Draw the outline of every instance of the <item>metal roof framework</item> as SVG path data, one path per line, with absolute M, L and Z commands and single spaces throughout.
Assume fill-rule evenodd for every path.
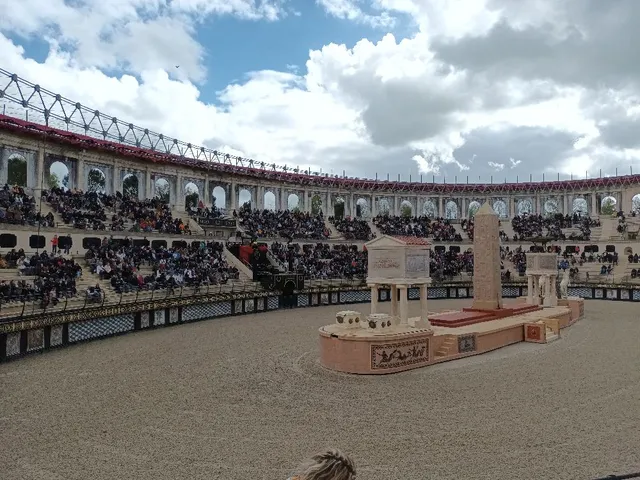
M 381 193 L 452 196 L 459 194 L 494 195 L 514 193 L 529 194 L 541 192 L 547 193 L 573 191 L 600 191 L 640 184 L 640 174 L 588 179 L 541 182 L 449 184 L 451 183 L 389 181 L 343 177 L 261 162 L 224 153 L 181 141 L 120 120 L 84 106 L 40 87 L 0 68 L 0 103 L 14 115 L 0 114 L 0 129 L 21 135 L 30 135 L 61 144 L 110 153 L 139 160 L 178 165 L 219 173 L 226 173 L 295 184 L 320 189 L 335 188 L 348 191 L 361 190 Z M 16 115 L 20 109 L 26 109 L 29 120 L 20 120 Z

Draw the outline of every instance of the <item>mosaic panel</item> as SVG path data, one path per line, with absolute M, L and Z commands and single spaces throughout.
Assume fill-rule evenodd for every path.
M 171 308 L 169 312 L 169 321 L 171 324 L 176 323 L 179 321 L 179 312 L 178 308 Z
M 464 335 L 458 337 L 458 349 L 459 353 L 467 353 L 476 351 L 476 339 L 475 335 Z
M 245 311 L 248 313 L 254 312 L 255 306 L 255 301 L 253 298 L 249 298 L 245 300 Z
M 467 288 L 458 288 L 458 297 L 462 298 L 466 298 L 467 296 Z
M 530 325 L 529 324 L 526 328 L 526 339 L 537 340 L 537 341 L 541 340 L 541 330 L 542 330 L 540 326 Z
M 57 346 L 62 345 L 63 340 L 62 335 L 63 337 L 63 326 L 61 325 L 55 325 L 51 327 L 50 340 L 50 347 L 54 347 Z
M 198 320 L 206 318 L 212 318 L 231 314 L 231 302 L 229 301 L 223 302 L 206 304 L 187 306 L 183 308 L 182 321 L 188 321 Z
M 243 304 L 242 300 L 234 300 L 234 313 L 238 314 L 243 312 Z
M 636 301 L 640 301 L 640 290 L 633 290 L 632 293 L 632 300 Z
M 15 332 L 7 334 L 6 341 L 6 356 L 8 357 L 18 355 L 20 354 L 20 332 Z
M 308 295 L 306 294 L 299 294 L 297 297 L 297 305 L 300 307 L 308 306 Z
M 339 303 L 338 300 L 338 293 L 334 292 L 332 292 L 331 295 L 331 302 L 332 304 L 336 304 Z
M 519 287 L 511 286 L 503 286 L 502 289 L 502 296 L 505 297 L 514 298 L 512 297 L 517 297 L 521 294 L 520 293 Z
M 571 296 L 575 296 L 583 298 L 592 298 L 592 289 L 588 287 L 568 287 L 568 295 Z
M 263 297 L 261 297 L 256 299 L 256 310 L 259 311 L 263 311 L 265 307 L 264 308 L 265 302 L 265 298 Z
M 145 312 L 141 312 L 140 316 L 141 320 L 141 329 L 148 328 L 150 324 L 149 317 L 149 312 L 147 311 L 143 311 Z
M 607 289 L 606 292 L 606 298 L 609 299 L 616 299 L 617 301 L 618 295 L 617 297 L 618 290 L 616 289 Z
M 595 298 L 598 299 L 602 299 L 603 297 L 603 289 L 599 288 L 596 288 L 595 291 Z
M 325 305 L 329 304 L 329 297 L 328 293 L 321 293 L 320 296 L 320 300 L 321 304 Z
M 267 309 L 269 310 L 278 309 L 279 307 L 279 301 L 278 297 L 268 297 L 267 302 Z
M 29 352 L 42 349 L 44 348 L 44 329 L 37 329 L 35 330 L 29 330 L 27 333 L 27 351 Z
M 428 288 L 428 298 L 447 298 L 447 288 L 445 287 L 435 287 L 431 288 Z
M 155 310 L 154 313 L 154 318 L 153 325 L 156 326 L 163 325 L 165 324 L 165 320 L 166 314 L 164 309 L 160 310 Z
M 377 345 L 371 345 L 371 370 L 391 369 L 399 367 L 429 363 L 429 339 L 421 339 L 410 341 Z
M 318 294 L 316 293 L 312 293 L 311 296 L 311 304 L 314 305 L 318 305 L 319 301 L 318 300 Z
M 370 290 L 365 291 L 348 291 L 340 292 L 340 303 L 356 303 L 368 301 L 370 300 Z
M 386 290 L 380 290 L 380 299 L 381 301 L 385 301 L 389 300 L 390 291 L 385 289 Z
M 95 319 L 79 322 L 69 323 L 69 342 L 72 343 L 84 340 L 106 336 L 133 330 L 134 328 L 134 314 L 124 315 Z
M 420 289 L 418 288 L 409 288 L 408 291 L 408 296 L 409 300 L 415 300 L 419 299 L 420 295 Z
M 629 300 L 629 290 L 625 289 L 621 289 L 620 292 L 620 299 L 623 300 Z

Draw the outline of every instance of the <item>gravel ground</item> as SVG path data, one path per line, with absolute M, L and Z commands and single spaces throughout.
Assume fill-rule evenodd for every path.
M 519 344 L 488 354 L 395 375 L 371 377 L 350 376 L 326 371 L 318 364 L 317 327 L 330 322 L 338 309 L 367 310 L 367 306 L 309 308 L 203 322 L 97 341 L 0 366 L 0 479 L 155 479 L 284 480 L 300 460 L 327 446 L 338 446 L 355 457 L 360 479 L 581 479 L 640 470 L 640 322 L 637 304 L 603 301 L 586 303 L 587 318 L 566 330 L 560 340 L 549 345 Z M 461 308 L 459 301 L 433 301 L 430 309 Z M 411 314 L 418 315 L 419 302 L 410 302 Z

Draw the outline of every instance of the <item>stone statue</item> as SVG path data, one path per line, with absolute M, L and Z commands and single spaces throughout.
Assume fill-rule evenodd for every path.
M 539 278 L 538 283 L 538 292 L 540 297 L 544 299 L 547 294 L 547 276 L 542 274 Z
M 560 294 L 561 298 L 566 299 L 568 296 L 568 287 L 570 274 L 568 269 L 567 269 L 563 271 L 562 279 L 560 283 Z

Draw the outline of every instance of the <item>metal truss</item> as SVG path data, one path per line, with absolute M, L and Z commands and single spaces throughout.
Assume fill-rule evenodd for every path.
M 49 141 L 75 146 L 79 148 L 100 150 L 128 157 L 160 163 L 176 164 L 221 173 L 228 173 L 284 182 L 321 189 L 331 187 L 350 191 L 357 190 L 436 195 L 523 193 L 607 190 L 624 186 L 640 184 L 640 175 L 633 175 L 564 181 L 485 184 L 459 184 L 388 181 L 344 177 L 257 161 L 213 150 L 181 141 L 117 119 L 56 94 L 0 68 L 0 129 L 20 134 L 44 137 Z M 24 121 L 18 116 L 26 116 Z

